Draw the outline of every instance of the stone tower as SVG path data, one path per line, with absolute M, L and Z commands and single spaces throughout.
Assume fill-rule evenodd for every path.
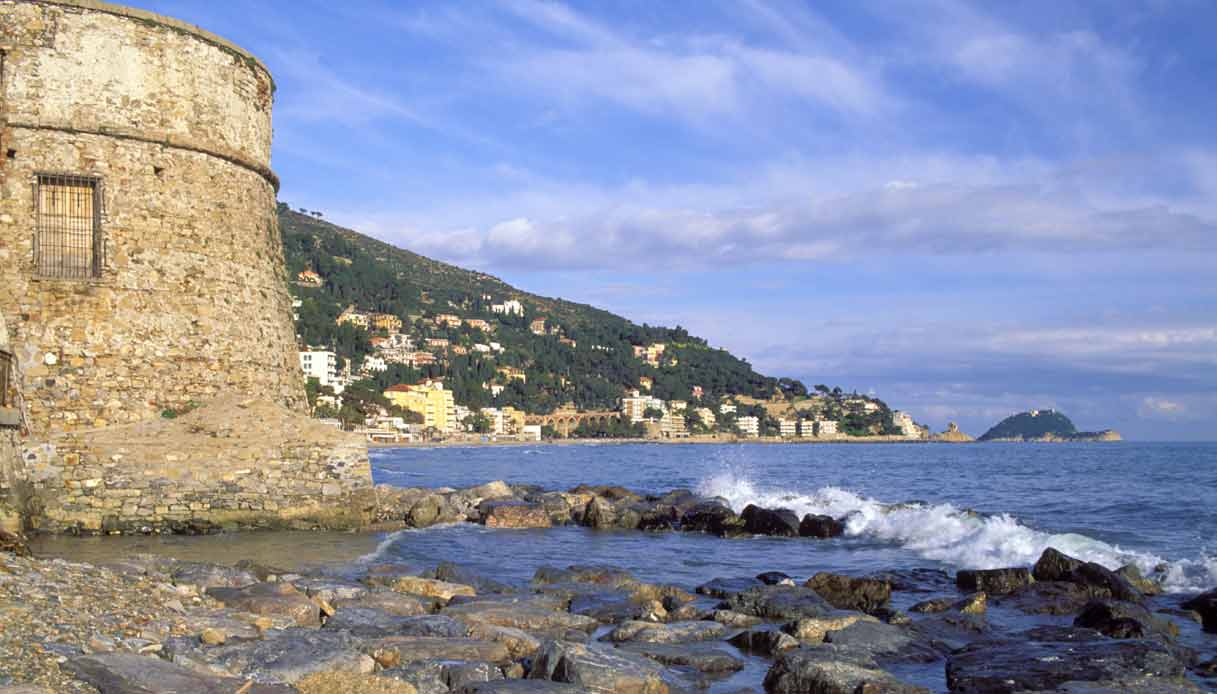
M 277 179 L 269 167 L 274 83 L 266 67 L 248 52 L 199 28 L 150 13 L 89 0 L 0 0 L 0 333 L 0 368 L 11 383 L 0 396 L 0 523 L 50 531 L 121 532 L 185 531 L 237 527 L 359 525 L 366 516 L 371 479 L 366 443 L 302 416 L 305 402 L 275 206 Z
M 275 211 L 276 179 L 269 167 L 274 84 L 268 70 L 251 54 L 197 27 L 146 12 L 87 0 L 39 0 L 0 3 L 0 297 L 33 437 L 145 420 L 230 392 L 255 394 L 298 409 L 304 400 Z

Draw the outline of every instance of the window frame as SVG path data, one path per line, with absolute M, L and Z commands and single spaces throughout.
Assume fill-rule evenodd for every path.
M 34 214 L 33 253 L 34 276 L 39 279 L 74 281 L 90 281 L 102 278 L 105 262 L 105 238 L 103 225 L 104 181 L 100 175 L 39 171 L 34 173 L 32 186 Z M 74 249 L 70 244 L 71 239 L 58 249 L 60 258 L 50 257 L 47 246 L 51 236 L 57 234 L 71 236 L 72 229 L 50 229 L 46 217 L 50 215 L 42 210 L 44 186 L 56 186 L 66 188 L 88 188 L 92 190 L 91 203 L 89 262 L 88 267 L 82 271 L 71 267 L 64 256 L 75 250 L 78 254 L 84 251 L 83 245 Z

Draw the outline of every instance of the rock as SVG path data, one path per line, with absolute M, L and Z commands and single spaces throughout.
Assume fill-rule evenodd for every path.
M 507 594 L 519 592 L 511 586 L 486 578 L 470 568 L 453 562 L 442 562 L 433 569 L 421 574 L 424 578 L 430 578 L 448 582 L 473 586 L 477 594 Z
M 1144 677 L 1163 678 L 1178 678 L 1184 674 L 1185 666 L 1163 644 L 1148 640 L 1116 640 L 1094 640 L 1044 641 L 995 641 L 973 644 L 951 654 L 948 660 L 946 672 L 948 686 L 952 692 L 979 692 L 999 694 L 1027 691 L 1051 691 L 1069 682 L 1106 682 Z
M 548 528 L 553 525 L 550 516 L 544 507 L 538 504 L 532 504 L 516 501 L 491 501 L 482 503 L 479 507 L 481 514 L 481 522 L 488 527 L 517 529 L 532 528 Z
M 175 586 L 192 586 L 197 592 L 202 593 L 213 587 L 219 587 L 240 588 L 257 583 L 261 580 L 248 570 L 211 564 L 188 562 L 178 562 L 170 577 Z
M 765 585 L 795 585 L 793 579 L 788 575 L 782 572 L 776 571 L 771 571 L 758 574 L 755 579 Z
M 629 621 L 614 629 L 605 639 L 615 642 L 630 641 L 652 643 L 681 643 L 722 639 L 726 633 L 726 627 L 718 622 L 703 621 L 678 622 L 667 624 L 643 621 Z
M 1035 580 L 1027 568 L 1017 567 L 986 570 L 962 570 L 957 573 L 956 584 L 963 592 L 985 592 L 991 595 L 1002 595 L 1011 593 L 1022 587 L 1032 584 Z
M 517 694 L 521 692 L 531 694 L 586 694 L 587 690 L 579 686 L 555 682 L 531 680 L 504 680 L 494 682 L 474 684 L 465 686 L 460 694 Z
M 826 515 L 806 514 L 799 525 L 798 532 L 799 536 L 826 539 L 843 535 L 845 531 L 845 523 Z
M 469 685 L 503 680 L 504 676 L 498 666 L 492 663 L 484 662 L 455 662 L 451 663 L 445 663 L 443 672 L 446 683 L 451 691 L 460 691 Z
M 758 586 L 736 594 L 727 599 L 725 607 L 734 611 L 774 620 L 793 620 L 801 618 L 827 616 L 833 612 L 833 608 L 815 591 L 808 587 L 772 586 Z
M 341 600 L 357 600 L 368 594 L 369 590 L 368 586 L 357 582 L 327 577 L 306 577 L 292 581 L 292 585 L 310 597 L 325 601 L 333 604 Z
M 451 605 L 443 610 L 443 614 L 468 624 L 483 623 L 531 631 L 577 630 L 589 633 L 599 626 L 599 622 L 594 618 L 526 603 L 504 603 L 479 600 Z
M 1093 629 L 1109 637 L 1118 639 L 1147 638 L 1156 635 L 1171 637 L 1178 636 L 1178 627 L 1172 622 L 1152 615 L 1143 607 L 1138 604 L 1107 599 L 1090 601 L 1072 623 L 1077 627 Z
M 814 649 L 796 649 L 782 653 L 766 675 L 764 685 L 766 692 L 773 694 L 854 694 L 872 692 L 887 694 L 928 694 L 928 690 L 901 682 L 885 671 L 870 657 L 831 646 L 824 646 Z
M 800 643 L 795 637 L 774 628 L 761 627 L 754 629 L 747 629 L 733 636 L 728 640 L 731 644 L 744 651 L 770 656 L 780 652 L 800 647 Z
M 1144 596 L 1124 577 L 1096 563 L 1088 562 L 1080 565 L 1071 573 L 1070 582 L 1086 587 L 1095 598 L 1109 597 L 1119 600 L 1140 603 L 1144 601 Z
M 951 605 L 951 608 L 961 613 L 978 615 L 985 614 L 987 610 L 987 594 L 983 592 L 979 592 L 968 596 L 961 600 Z
M 944 612 L 950 610 L 956 601 L 946 598 L 935 598 L 916 603 L 909 608 L 910 612 L 926 614 L 932 614 Z
M 642 500 L 641 496 L 623 487 L 606 485 L 585 485 L 580 485 L 569 491 L 572 494 L 585 494 L 595 496 L 603 497 L 612 502 L 621 501 L 628 501 L 632 502 Z
M 294 690 L 289 687 L 271 684 L 252 684 L 247 687 L 244 681 L 237 678 L 206 675 L 155 657 L 121 653 L 81 656 L 69 660 L 61 666 L 63 670 L 95 687 L 106 694 L 147 694 L 151 692 L 189 692 L 193 694 L 230 694 L 239 690 L 246 694 L 288 694 Z
M 376 664 L 359 650 L 359 642 L 345 632 L 297 628 L 291 628 L 265 640 L 214 647 L 206 651 L 207 660 L 235 674 L 261 681 L 277 681 L 291 684 L 313 673 L 335 671 L 370 673 Z
M 618 518 L 617 510 L 611 502 L 598 496 L 592 498 L 585 507 L 582 518 L 582 525 L 597 529 L 609 529 L 617 526 Z
M 501 480 L 498 480 L 464 490 L 462 494 L 468 498 L 475 499 L 474 506 L 483 500 L 490 499 L 499 499 L 513 497 L 514 493 L 508 484 Z
M 1128 564 L 1118 569 L 1115 573 L 1126 580 L 1143 595 L 1149 596 L 1162 594 L 1164 590 L 1161 584 L 1156 581 L 1145 578 L 1139 568 L 1133 564 Z
M 413 616 L 427 614 L 430 600 L 425 605 L 421 598 L 388 590 L 371 590 L 359 598 L 355 599 L 336 599 L 333 604 L 339 610 L 349 607 L 373 608 L 398 616 Z
M 418 694 L 418 690 L 410 683 L 376 675 L 346 672 L 326 672 L 309 675 L 296 683 L 296 690 L 301 694 L 333 694 L 337 692 L 344 694 Z
M 206 645 L 221 645 L 225 643 L 227 639 L 225 632 L 214 628 L 205 628 L 200 633 L 199 638 L 201 642 Z
M 535 658 L 529 676 L 531 680 L 541 679 L 567 683 L 582 687 L 584 691 L 641 694 L 668 694 L 669 688 L 662 677 L 660 668 L 647 658 L 620 650 L 598 650 L 585 645 L 559 641 L 552 641 L 545 645 Z
M 996 603 L 1003 607 L 1010 607 L 1028 614 L 1068 615 L 1078 613 L 1093 597 L 1091 591 L 1085 587 L 1069 582 L 1055 581 L 1051 582 L 1037 582 L 1022 588 L 1007 596 L 1000 596 Z
M 576 565 L 563 569 L 545 566 L 538 568 L 532 581 L 533 585 L 538 586 L 567 582 L 592 584 L 603 587 L 614 588 L 625 586 L 632 586 L 639 583 L 637 578 L 625 571 L 613 566 Z
M 870 612 L 887 606 L 890 601 L 891 587 L 887 581 L 871 578 L 858 578 L 824 572 L 820 572 L 808 580 L 805 585 L 812 589 L 835 608 Z
M 428 494 L 415 502 L 406 513 L 405 520 L 409 526 L 417 528 L 424 528 L 440 523 L 445 511 L 445 498 L 437 494 Z
M 609 590 L 579 595 L 572 598 L 570 603 L 569 610 L 572 614 L 587 616 L 605 624 L 615 624 L 634 619 L 642 619 L 645 611 L 643 606 L 632 599 L 625 592 L 614 590 Z
M 619 646 L 623 650 L 641 655 L 669 667 L 681 667 L 704 673 L 721 673 L 738 671 L 744 668 L 744 662 L 719 647 L 704 643 L 683 644 L 634 643 Z
M 695 588 L 695 593 L 719 599 L 725 599 L 749 589 L 763 584 L 757 579 L 753 577 L 734 577 L 732 578 L 716 578 Z
M 471 586 L 415 576 L 399 576 L 390 583 L 389 588 L 397 592 L 435 598 L 444 601 L 449 601 L 456 596 L 475 596 L 477 591 Z
M 758 617 L 728 610 L 715 610 L 711 615 L 714 620 L 729 627 L 738 628 L 747 628 L 758 624 L 763 621 Z
M 408 616 L 398 616 L 375 608 L 363 607 L 346 607 L 339 610 L 325 624 L 325 629 L 344 629 L 357 636 L 374 637 L 394 635 L 403 635 L 449 637 L 457 638 L 466 636 L 469 630 L 466 625 L 450 617 L 438 615 Z
M 756 535 L 795 537 L 799 536 L 799 520 L 796 514 L 788 509 L 766 509 L 750 504 L 740 514 L 739 518 L 743 523 L 745 532 Z
M 1182 603 L 1181 608 L 1194 611 L 1200 614 L 1204 630 L 1210 632 L 1217 632 L 1217 588 L 1196 596 Z
M 939 654 L 919 642 L 915 633 L 905 628 L 873 621 L 857 621 L 843 629 L 827 631 L 824 635 L 824 642 L 856 652 L 863 653 L 885 660 L 898 660 L 906 662 L 933 662 L 940 659 Z
M 503 644 L 512 660 L 518 660 L 532 656 L 542 645 L 542 641 L 525 631 L 511 627 L 476 622 L 469 625 L 469 637 L 477 640 L 490 641 Z
M 681 518 L 680 529 L 684 531 L 709 533 L 722 537 L 732 537 L 746 534 L 743 520 L 733 511 L 723 503 L 715 501 L 706 501 L 698 504 L 686 512 Z
M 1032 574 L 1036 581 L 1069 581 L 1073 571 L 1082 565 L 1082 561 L 1069 556 L 1049 546 L 1041 555 L 1033 567 Z
M 430 660 L 441 660 L 482 661 L 504 664 L 511 662 L 511 656 L 504 643 L 465 638 L 448 638 L 421 636 L 391 636 L 364 642 L 362 649 L 384 667 L 388 668 L 417 661 Z
M 207 589 L 207 594 L 225 606 L 264 616 L 291 618 L 298 626 L 320 626 L 321 610 L 315 603 L 289 583 L 256 583 L 239 588 L 215 587 Z
M 824 637 L 827 632 L 844 629 L 859 621 L 879 621 L 874 617 L 860 613 L 843 613 L 820 617 L 815 617 L 799 619 L 789 623 L 782 629 L 800 641 L 812 644 L 817 644 L 824 641 Z

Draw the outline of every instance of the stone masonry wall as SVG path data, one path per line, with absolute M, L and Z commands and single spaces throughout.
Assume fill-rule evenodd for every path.
M 375 506 L 366 444 L 362 439 L 267 401 L 228 395 L 178 418 L 91 431 L 63 433 L 25 451 L 24 465 L 36 511 L 31 520 L 32 530 L 56 532 L 195 532 L 222 529 L 301 527 L 352 528 L 367 525 Z

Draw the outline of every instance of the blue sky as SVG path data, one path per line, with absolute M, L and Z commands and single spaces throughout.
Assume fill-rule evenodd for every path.
M 952 419 L 974 435 L 1012 411 L 1057 406 L 1084 428 L 1116 427 L 1133 439 L 1217 439 L 1217 44 L 1217 5 L 1203 0 L 990 3 L 877 1 L 591 2 L 483 1 L 463 3 L 191 2 L 132 3 L 201 25 L 247 48 L 265 61 L 277 79 L 273 166 L 284 181 L 280 199 L 411 250 L 496 274 L 524 289 L 593 303 L 640 321 L 681 325 L 751 360 L 763 372 L 873 392 L 938 429 Z

